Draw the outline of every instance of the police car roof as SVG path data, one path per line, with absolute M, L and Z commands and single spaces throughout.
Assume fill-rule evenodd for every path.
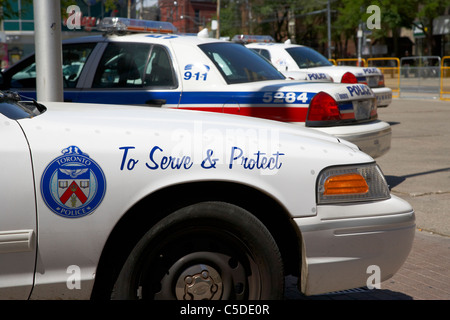
M 120 17 L 106 17 L 101 20 L 97 27 L 98 31 L 103 32 L 103 35 L 98 35 L 65 40 L 64 43 L 99 42 L 104 42 L 109 40 L 118 41 L 127 41 L 144 43 L 148 42 L 153 43 L 172 41 L 176 38 L 176 41 L 187 42 L 191 44 L 196 44 L 210 42 L 225 41 L 216 39 L 210 38 L 204 36 L 207 29 L 202 30 L 196 35 L 184 35 L 177 33 L 177 29 L 172 23 L 164 21 L 156 21 L 135 19 L 131 19 Z
M 259 42 L 257 43 L 249 43 L 245 45 L 248 47 L 281 47 L 285 48 L 294 47 L 305 47 L 304 45 L 288 43 L 263 43 Z
M 197 45 L 202 43 L 219 42 L 228 42 L 220 39 L 199 37 L 195 35 L 173 34 L 144 33 L 132 33 L 130 34 L 120 35 L 112 34 L 96 35 L 67 39 L 62 42 L 66 44 L 69 43 L 98 42 L 111 41 L 118 41 L 147 43 L 163 43 L 168 41 L 172 41 L 183 42 L 193 45 Z

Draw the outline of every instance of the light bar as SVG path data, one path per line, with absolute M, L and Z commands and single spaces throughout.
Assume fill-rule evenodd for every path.
M 161 33 L 176 33 L 177 31 L 176 27 L 172 23 L 163 21 L 156 21 L 133 19 L 124 18 L 116 17 L 107 17 L 102 19 L 98 26 L 98 30 L 101 31 L 110 33 L 129 32 Z
M 233 42 L 242 42 L 246 43 L 255 42 L 261 42 L 268 43 L 275 42 L 274 38 L 268 35 L 246 35 L 242 34 L 240 35 L 235 35 L 232 39 Z

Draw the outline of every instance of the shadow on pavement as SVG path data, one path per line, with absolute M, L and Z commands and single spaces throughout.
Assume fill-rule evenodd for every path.
M 399 176 L 385 175 L 385 178 L 390 188 L 391 189 L 397 186 L 406 180 L 406 179 L 418 176 L 420 176 L 437 173 L 449 171 L 450 173 L 450 167 L 446 167 L 446 168 L 437 169 L 428 171 L 409 174 L 401 176 Z
M 369 289 L 366 287 L 335 292 L 331 293 L 311 296 L 305 296 L 296 288 L 297 278 L 293 276 L 287 276 L 285 280 L 286 283 L 285 288 L 285 299 L 288 300 L 413 300 L 413 297 L 400 292 L 397 292 L 385 289 Z

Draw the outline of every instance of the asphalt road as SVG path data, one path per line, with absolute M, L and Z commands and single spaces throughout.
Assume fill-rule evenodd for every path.
M 391 124 L 393 133 L 391 149 L 386 155 L 376 159 L 384 173 L 393 193 L 408 201 L 415 209 L 418 228 L 438 234 L 450 237 L 450 101 L 445 101 L 426 99 L 419 100 L 395 99 L 389 107 L 384 109 L 379 109 L 379 118 Z
M 306 297 L 299 293 L 295 286 L 296 278 L 286 277 L 286 299 L 291 300 L 450 300 L 450 102 L 432 99 L 394 99 L 390 107 L 378 109 L 379 118 L 391 124 L 393 131 L 391 149 L 386 155 L 376 159 L 386 177 L 392 193 L 408 201 L 415 208 L 417 229 L 415 240 L 410 254 L 404 265 L 392 278 L 381 283 L 380 289 L 371 290 L 364 288 L 311 297 Z

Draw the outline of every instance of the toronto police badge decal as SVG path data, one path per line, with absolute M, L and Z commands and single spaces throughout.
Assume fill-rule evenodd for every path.
M 106 191 L 106 179 L 100 166 L 85 153 L 75 146 L 70 146 L 62 150 L 62 155 L 53 160 L 45 169 L 41 179 L 41 194 L 47 206 L 55 213 L 60 216 L 68 218 L 76 218 L 83 217 L 90 214 L 99 206 L 103 199 Z

